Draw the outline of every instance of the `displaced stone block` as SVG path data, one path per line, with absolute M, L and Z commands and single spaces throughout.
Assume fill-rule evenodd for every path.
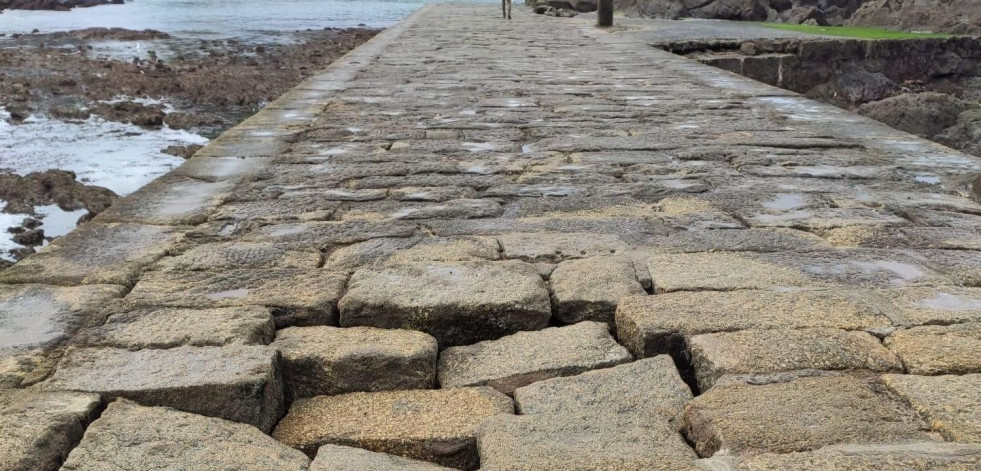
M 285 418 L 276 426 L 273 437 L 312 456 L 320 446 L 327 444 L 349 446 L 421 460 L 466 470 L 475 470 L 479 464 L 476 443 L 477 426 L 490 416 L 513 413 L 513 404 L 510 398 L 488 387 L 358 393 L 335 396 L 319 396 L 294 402 Z
M 885 345 L 902 359 L 909 373 L 923 375 L 981 373 L 981 323 L 968 323 L 948 326 L 922 326 L 896 332 L 885 339 Z
M 654 421 L 621 415 L 580 416 L 560 414 L 536 414 L 524 416 L 500 415 L 489 419 L 481 425 L 478 440 L 483 471 L 579 471 L 596 470 L 641 471 L 695 471 L 694 461 L 697 457 L 678 432 L 663 419 Z
M 655 254 L 650 257 L 648 265 L 653 281 L 655 290 L 660 293 L 679 291 L 715 290 L 722 291 L 742 289 L 763 289 L 775 286 L 804 286 L 808 280 L 796 270 L 755 259 L 751 256 L 737 253 L 689 253 L 687 254 Z
M 321 395 L 335 395 L 361 391 L 376 391 L 410 389 L 427 389 L 435 387 L 437 343 L 434 338 L 422 332 L 364 327 L 340 328 L 320 326 L 316 327 L 292 327 L 278 331 L 272 347 L 278 349 L 282 356 L 282 371 L 288 400 Z
M 496 338 L 523 330 L 539 330 L 547 325 L 551 312 L 547 289 L 532 265 L 515 261 L 500 262 L 415 262 L 385 267 L 368 267 L 358 270 L 350 280 L 347 293 L 339 303 L 342 326 L 366 326 L 419 330 L 433 335 L 440 343 L 441 347 L 466 344 Z
M 255 305 L 236 308 L 194 309 L 180 308 L 149 308 L 132 310 L 110 316 L 104 325 L 85 331 L 79 343 L 91 346 L 104 346 L 128 349 L 169 348 L 184 346 L 206 347 L 235 344 L 242 345 L 265 345 L 271 342 L 275 334 L 275 323 L 268 309 Z
M 38 385 L 39 389 L 52 391 L 65 390 L 99 393 L 105 401 L 121 397 L 151 406 L 167 406 L 180 410 L 250 424 L 268 432 L 281 415 L 284 407 L 281 377 L 278 369 L 279 353 L 274 349 L 257 346 L 226 346 L 222 347 L 182 347 L 164 350 L 70 349 L 58 364 L 57 370 L 49 379 Z
M 941 471 L 965 471 L 981 467 L 981 445 L 931 442 L 918 442 L 907 444 L 867 445 L 836 445 L 821 448 L 815 451 L 784 454 L 763 454 L 742 459 L 728 456 L 721 456 L 696 461 L 702 471 L 897 471 L 918 470 Z
M 789 382 L 754 386 L 741 383 L 734 383 L 716 387 L 697 397 L 687 406 L 683 416 L 684 431 L 700 456 L 709 457 L 721 451 L 730 455 L 749 455 L 762 452 L 787 453 L 814 450 L 827 445 L 846 444 L 881 444 L 937 440 L 926 429 L 925 424 L 910 410 L 887 396 L 877 392 L 870 384 L 850 376 L 800 378 Z
M 794 328 L 835 328 L 847 330 L 871 330 L 892 329 L 892 322 L 887 315 L 889 307 L 887 301 L 871 292 L 857 290 L 779 291 L 742 290 L 729 292 L 682 292 L 648 296 L 631 296 L 622 299 L 616 315 L 618 339 L 638 357 L 653 356 L 682 348 L 682 338 L 700 334 L 755 329 Z
M 134 224 L 108 224 L 90 223 L 82 226 L 66 235 L 55 240 L 48 247 L 0 273 L 0 283 L 41 283 L 68 286 L 83 284 L 113 284 L 129 286 L 137 279 L 142 269 L 164 256 L 167 252 L 174 249 L 183 236 L 183 231 L 169 227 Z
M 43 392 L 0 389 L 0 471 L 53 471 L 58 469 L 71 450 L 81 439 L 86 426 L 93 419 L 100 404 L 100 397 L 95 394 L 67 392 Z
M 503 234 L 497 237 L 504 251 L 504 257 L 508 259 L 518 259 L 530 262 L 548 261 L 557 262 L 562 260 L 616 254 L 629 250 L 629 246 L 617 235 L 596 233 L 527 233 L 514 232 Z
M 555 317 L 566 323 L 573 323 L 586 320 L 604 322 L 613 325 L 615 312 L 620 299 L 625 296 L 647 294 L 638 280 L 631 259 L 621 256 L 609 256 L 567 261 L 559 264 L 549 277 L 555 309 Z
M 61 471 L 97 471 L 167 469 L 175 470 L 304 471 L 308 469 L 309 459 L 302 453 L 279 443 L 252 426 L 193 414 L 162 407 L 147 407 L 122 399 L 110 404 L 104 413 L 88 427 L 80 444 L 71 452 Z
M 604 369 L 593 370 L 574 376 L 555 378 L 541 381 L 516 389 L 514 395 L 516 409 L 520 414 L 617 415 L 629 415 L 648 420 L 654 417 L 673 419 L 679 415 L 688 401 L 692 398 L 692 392 L 682 379 L 671 358 L 666 354 Z
M 318 450 L 317 455 L 310 467 L 310 471 L 445 471 L 452 471 L 452 469 L 425 462 L 382 453 L 377 453 L 362 449 L 343 446 L 325 445 Z
M 535 382 L 555 377 L 575 375 L 592 369 L 605 368 L 629 361 L 633 358 L 628 351 L 614 341 L 605 323 L 583 322 L 569 326 L 549 328 L 534 332 L 521 332 L 496 340 L 486 341 L 471 345 L 448 348 L 440 353 L 438 367 L 438 376 L 441 387 L 490 386 L 506 394 L 512 394 L 515 389 Z
M 234 307 L 257 305 L 271 308 L 278 327 L 293 325 L 337 325 L 336 304 L 342 293 L 347 279 L 347 274 L 315 269 L 271 269 L 267 270 L 228 270 L 217 272 L 172 272 L 154 271 L 146 273 L 125 300 L 135 306 L 157 306 L 199 308 Z
M 981 374 L 968 374 L 962 376 L 948 375 L 931 377 L 912 375 L 884 375 L 883 380 L 884 384 L 909 403 L 930 425 L 931 429 L 940 432 L 946 440 L 967 443 L 981 443 Z
M 161 259 L 152 269 L 171 271 L 204 271 L 242 269 L 301 268 L 316 269 L 321 263 L 321 253 L 314 248 L 300 249 L 291 249 L 281 245 L 268 243 L 254 243 L 232 242 L 226 243 L 208 244 L 197 246 L 178 256 Z
M 749 330 L 734 332 L 697 335 L 687 340 L 692 363 L 701 391 L 707 391 L 722 379 L 735 379 L 752 377 L 755 383 L 763 382 L 768 374 L 806 370 L 830 371 L 841 370 L 867 370 L 877 372 L 902 372 L 903 367 L 898 358 L 883 346 L 877 338 L 866 332 L 824 328 L 797 329 Z

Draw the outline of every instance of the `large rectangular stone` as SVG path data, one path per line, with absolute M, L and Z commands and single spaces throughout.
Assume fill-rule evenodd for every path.
M 89 426 L 81 442 L 70 454 L 61 471 L 159 470 L 307 471 L 310 460 L 300 452 L 283 445 L 249 425 L 179 411 L 163 407 L 147 407 L 121 399 L 110 404 L 103 414 Z
M 271 243 L 228 242 L 202 245 L 194 247 L 178 256 L 164 258 L 154 265 L 152 269 L 171 271 L 205 271 L 245 269 L 297 268 L 316 269 L 321 263 L 321 252 L 313 248 L 298 249 Z
M 898 331 L 886 338 L 885 345 L 901 359 L 909 373 L 925 375 L 981 373 L 981 321 L 947 326 L 920 326 Z
M 524 416 L 497 416 L 489 419 L 481 425 L 478 440 L 482 469 L 488 471 L 579 471 L 602 470 L 633 471 L 694 471 L 695 454 L 674 427 L 669 426 L 666 420 L 658 418 L 653 420 L 621 415 L 582 416 L 559 414 L 536 414 Z
M 629 295 L 647 294 L 637 277 L 632 259 L 622 256 L 604 256 L 566 261 L 559 264 L 549 277 L 556 318 L 568 324 L 583 321 L 599 321 L 613 325 L 615 312 L 620 299 Z
M 310 471 L 445 471 L 452 471 L 452 469 L 425 462 L 382 453 L 373 452 L 357 448 L 333 445 L 325 445 L 320 447 L 314 460 L 311 464 Z
M 361 391 L 376 391 L 410 389 L 429 389 L 435 387 L 437 350 L 438 346 L 434 338 L 422 332 L 414 331 L 365 327 L 340 328 L 324 326 L 309 327 L 291 327 L 279 331 L 271 347 L 278 349 L 282 355 L 283 376 L 288 400 L 321 395 L 335 395 Z
M 312 456 L 321 445 L 330 444 L 356 447 L 435 463 L 466 470 L 475 470 L 479 464 L 476 442 L 477 427 L 487 418 L 494 415 L 514 413 L 511 399 L 489 387 L 355 393 L 336 396 L 319 396 L 294 402 L 285 418 L 277 426 L 272 436 L 288 445 L 299 449 Z
M 708 333 L 753 329 L 796 328 L 835 328 L 847 330 L 883 330 L 892 328 L 889 302 L 870 291 L 854 290 L 789 290 L 783 291 L 741 290 L 729 292 L 682 292 L 648 296 L 632 296 L 622 299 L 616 315 L 618 339 L 638 357 L 651 356 L 682 348 L 682 337 Z
M 867 445 L 837 445 L 824 447 L 814 451 L 783 454 L 766 453 L 744 459 L 726 456 L 722 456 L 696 461 L 702 471 L 904 471 L 918 470 L 939 471 L 968 471 L 981 468 L 981 445 L 969 444 L 929 442 L 916 442 L 907 444 Z
M 227 346 L 223 347 L 182 347 L 164 350 L 70 349 L 58 364 L 57 371 L 48 379 L 38 385 L 39 389 L 52 391 L 65 390 L 99 393 L 106 402 L 120 396 L 150 406 L 166 406 L 189 412 L 250 424 L 268 432 L 281 415 L 284 407 L 282 385 L 278 366 L 279 354 L 275 349 L 258 346 Z
M 97 394 L 66 392 L 41 392 L 18 390 L 0 390 L 0 471 L 56 471 L 71 450 L 81 439 L 86 426 L 93 419 L 100 404 L 100 398 Z
M 632 360 L 629 352 L 612 338 L 606 324 L 594 322 L 583 322 L 569 326 L 548 328 L 533 332 L 521 332 L 495 340 L 480 342 L 472 345 L 447 348 L 441 352 L 438 364 L 438 377 L 441 387 L 490 386 L 506 394 L 512 394 L 516 388 L 549 378 L 575 375 L 592 369 L 605 368 Z
M 814 450 L 828 445 L 896 443 L 937 440 L 935 436 L 928 433 L 926 425 L 912 411 L 887 395 L 877 391 L 882 388 L 851 376 L 803 377 L 789 382 L 763 385 L 736 383 L 716 387 L 697 397 L 688 405 L 683 416 L 684 431 L 700 456 L 709 457 L 717 453 L 728 455 L 750 455 L 763 452 L 786 453 Z
M 967 374 L 962 376 L 948 375 L 931 377 L 914 375 L 884 375 L 883 380 L 885 385 L 909 403 L 929 423 L 931 428 L 941 433 L 946 440 L 969 443 L 981 443 L 981 374 Z
M 347 274 L 318 269 L 284 269 L 250 270 L 241 269 L 212 272 L 182 272 L 152 271 L 145 274 L 125 300 L 135 306 L 158 306 L 196 308 L 239 307 L 253 305 L 265 306 L 271 309 L 278 327 L 293 325 L 337 325 L 336 304 L 343 291 L 347 278 Z
M 366 326 L 420 330 L 435 336 L 442 347 L 468 344 L 483 340 L 494 339 L 523 330 L 539 330 L 546 326 L 551 314 L 549 294 L 533 265 L 517 261 L 479 262 L 415 262 L 383 267 L 367 267 L 357 271 L 350 280 L 347 293 L 339 303 L 341 326 Z
M 707 391 L 720 381 L 752 378 L 754 383 L 763 382 L 768 375 L 804 371 L 867 370 L 877 372 L 902 372 L 903 366 L 898 358 L 883 346 L 877 338 L 866 332 L 826 328 L 749 330 L 732 332 L 696 335 L 687 340 L 691 360 L 701 391 Z
M 247 306 L 236 308 L 191 309 L 185 308 L 148 308 L 128 310 L 110 316 L 103 325 L 80 333 L 77 343 L 89 346 L 105 346 L 129 349 L 158 348 L 169 348 L 181 346 L 220 346 L 232 344 L 249 345 L 266 345 L 272 341 L 275 331 L 273 317 L 267 308 L 256 306 Z
M 644 419 L 659 417 L 671 420 L 680 414 L 684 406 L 692 397 L 692 392 L 681 378 L 672 359 L 666 354 L 608 368 L 590 371 L 574 376 L 553 378 L 533 383 L 515 390 L 514 397 L 517 411 L 521 414 L 603 415 L 608 414 L 631 415 Z

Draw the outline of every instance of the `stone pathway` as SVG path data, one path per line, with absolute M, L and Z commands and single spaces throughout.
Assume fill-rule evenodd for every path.
M 496 4 L 427 7 L 326 69 L 210 145 L 187 163 L 0 276 L 0 471 L 154 469 L 463 470 L 976 470 L 981 466 L 981 206 L 964 196 L 980 161 L 855 115 L 595 29 L 581 19 L 548 19 L 517 8 L 514 22 L 500 21 Z

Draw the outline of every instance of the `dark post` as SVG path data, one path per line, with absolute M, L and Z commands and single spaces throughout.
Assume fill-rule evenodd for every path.
M 613 26 L 613 22 L 614 0 L 598 0 L 597 11 L 597 19 L 598 17 L 597 26 L 600 27 L 609 27 Z

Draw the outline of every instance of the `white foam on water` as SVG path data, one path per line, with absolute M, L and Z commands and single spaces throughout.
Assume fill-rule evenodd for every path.
M 42 223 L 42 227 L 46 238 L 51 238 L 63 236 L 75 228 L 79 219 L 89 212 L 84 209 L 69 211 L 63 210 L 56 205 L 48 205 L 35 207 L 35 211 L 37 212 Z
M 13 242 L 13 234 L 7 232 L 9 228 L 21 226 L 24 219 L 32 216 L 25 214 L 9 214 L 0 212 L 0 259 L 14 261 L 8 252 L 13 249 L 21 248 L 21 246 Z M 8 202 L 0 200 L 0 211 L 7 207 Z

